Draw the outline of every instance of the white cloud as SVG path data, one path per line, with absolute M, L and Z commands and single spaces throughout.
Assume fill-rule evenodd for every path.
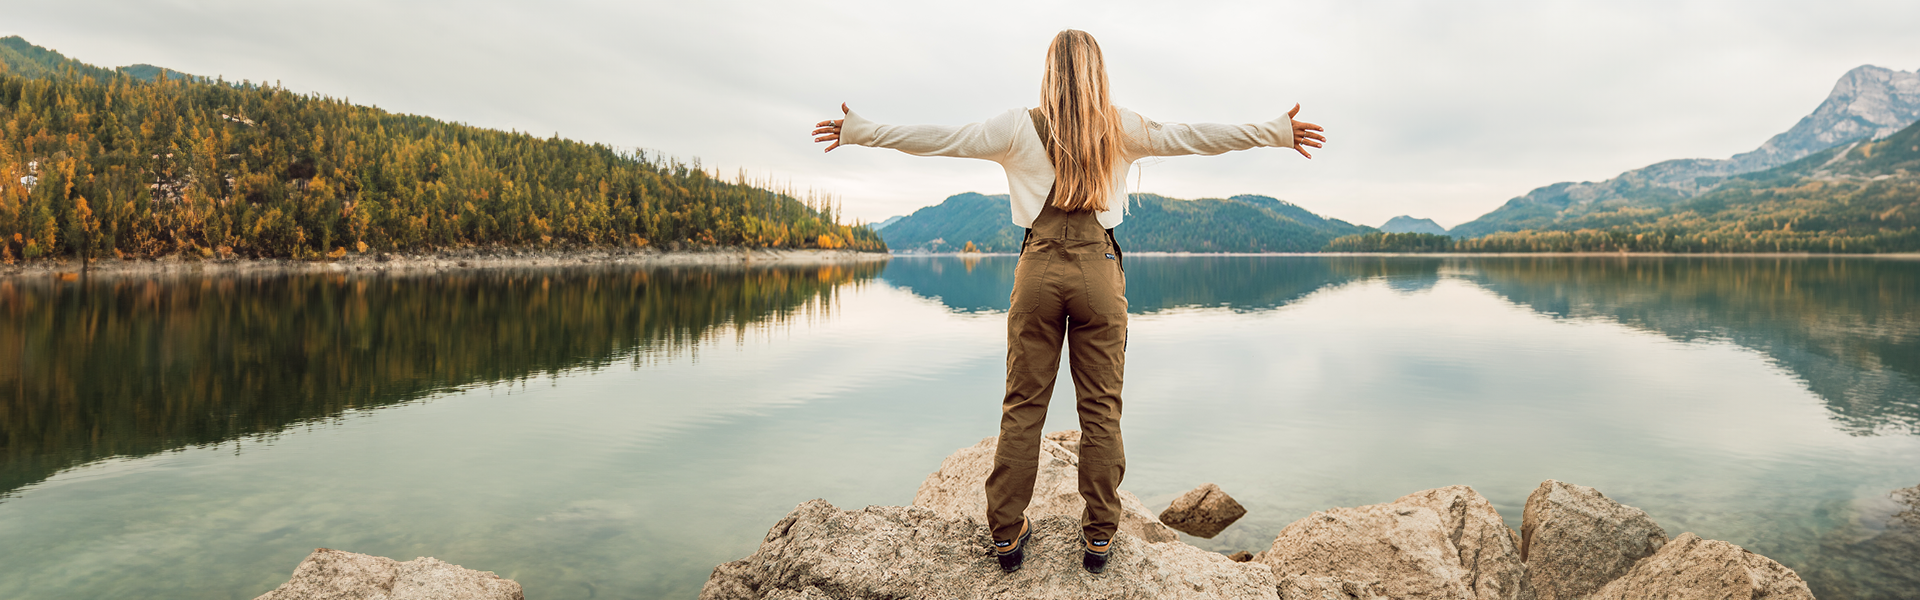
M 1218 3 L 1196 8 L 1162 3 L 978 2 L 956 4 L 845 1 L 649 3 L 579 2 L 117 2 L 72 0 L 11 6 L 2 31 L 98 65 L 152 63 L 194 73 L 260 80 L 437 118 L 661 151 L 841 195 L 849 215 L 874 220 L 910 211 L 961 191 L 1004 192 L 998 167 L 857 148 L 822 156 L 805 131 L 844 100 L 876 119 L 961 124 L 1034 101 L 1046 41 L 1061 27 L 1085 28 L 1102 40 L 1118 101 L 1164 121 L 1247 121 L 1269 119 L 1300 101 L 1304 119 L 1327 125 L 1332 143 L 1311 162 L 1284 150 L 1168 160 L 1145 169 L 1142 190 L 1185 198 L 1254 192 L 1289 199 L 1324 214 L 1372 225 L 1403 212 L 1457 225 L 1535 187 L 1563 180 L 1593 180 L 1672 157 L 1723 157 L 1752 148 L 1813 110 L 1842 72 L 1864 63 L 1909 70 L 1920 64 L 1910 25 L 1920 21 L 1920 4 L 1909 2 L 1451 2 L 1387 1 Z

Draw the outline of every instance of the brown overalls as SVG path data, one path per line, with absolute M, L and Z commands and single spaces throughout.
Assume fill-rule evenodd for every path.
M 1112 540 L 1121 511 L 1117 488 L 1126 469 L 1120 425 L 1128 315 L 1121 251 L 1110 230 L 1103 228 L 1092 211 L 1067 212 L 1055 207 L 1051 191 L 1045 206 L 1028 231 L 1016 269 L 1008 321 L 1007 379 L 999 438 L 993 468 L 986 481 L 989 526 L 996 542 L 1016 539 L 1036 483 L 1042 429 L 1057 373 L 1063 336 L 1067 344 L 1081 432 L 1078 485 L 1086 504 L 1082 532 L 1088 540 Z M 1043 141 L 1048 140 L 1046 125 L 1036 112 L 1032 114 Z

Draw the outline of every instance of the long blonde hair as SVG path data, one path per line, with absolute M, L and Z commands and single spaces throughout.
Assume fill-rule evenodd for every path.
M 1048 157 L 1055 171 L 1053 202 L 1056 207 L 1068 211 L 1088 210 L 1105 211 L 1114 191 L 1113 172 L 1123 159 L 1125 135 L 1119 110 L 1109 100 L 1107 76 L 1100 48 L 1092 36 L 1084 31 L 1068 29 L 1057 34 L 1049 47 L 1041 89 L 1040 111 L 1049 124 Z

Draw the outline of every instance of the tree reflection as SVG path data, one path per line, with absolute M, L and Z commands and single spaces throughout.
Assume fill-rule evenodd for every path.
M 295 424 L 400 403 L 462 386 L 514 382 L 563 371 L 682 353 L 713 334 L 781 323 L 797 314 L 828 311 L 836 288 L 874 278 L 881 263 L 780 268 L 702 268 L 482 271 L 415 277 L 330 275 L 76 282 L 0 281 L 0 440 L 0 495 L 75 465 L 112 456 L 134 456 L 279 432 Z
M 1680 340 L 1723 339 L 1761 353 L 1805 381 L 1807 388 L 1823 399 L 1839 427 L 1855 435 L 1920 433 L 1920 261 L 1859 258 L 1651 257 L 1514 257 L 1456 260 L 1469 279 L 1539 313 L 1570 319 L 1603 318 Z

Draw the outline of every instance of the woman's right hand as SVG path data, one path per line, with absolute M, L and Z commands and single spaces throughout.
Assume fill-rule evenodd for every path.
M 1306 147 L 1320 148 L 1326 139 L 1322 133 L 1323 129 L 1320 125 L 1291 119 L 1300 111 L 1301 105 L 1297 104 L 1287 114 L 1292 123 L 1293 148 L 1309 160 L 1313 157 L 1307 152 Z
M 813 132 L 815 142 L 833 142 L 824 151 L 829 152 L 841 145 L 839 139 L 844 119 L 838 120 L 828 120 L 819 122 Z M 841 107 L 844 115 L 850 112 L 847 106 L 844 102 Z

